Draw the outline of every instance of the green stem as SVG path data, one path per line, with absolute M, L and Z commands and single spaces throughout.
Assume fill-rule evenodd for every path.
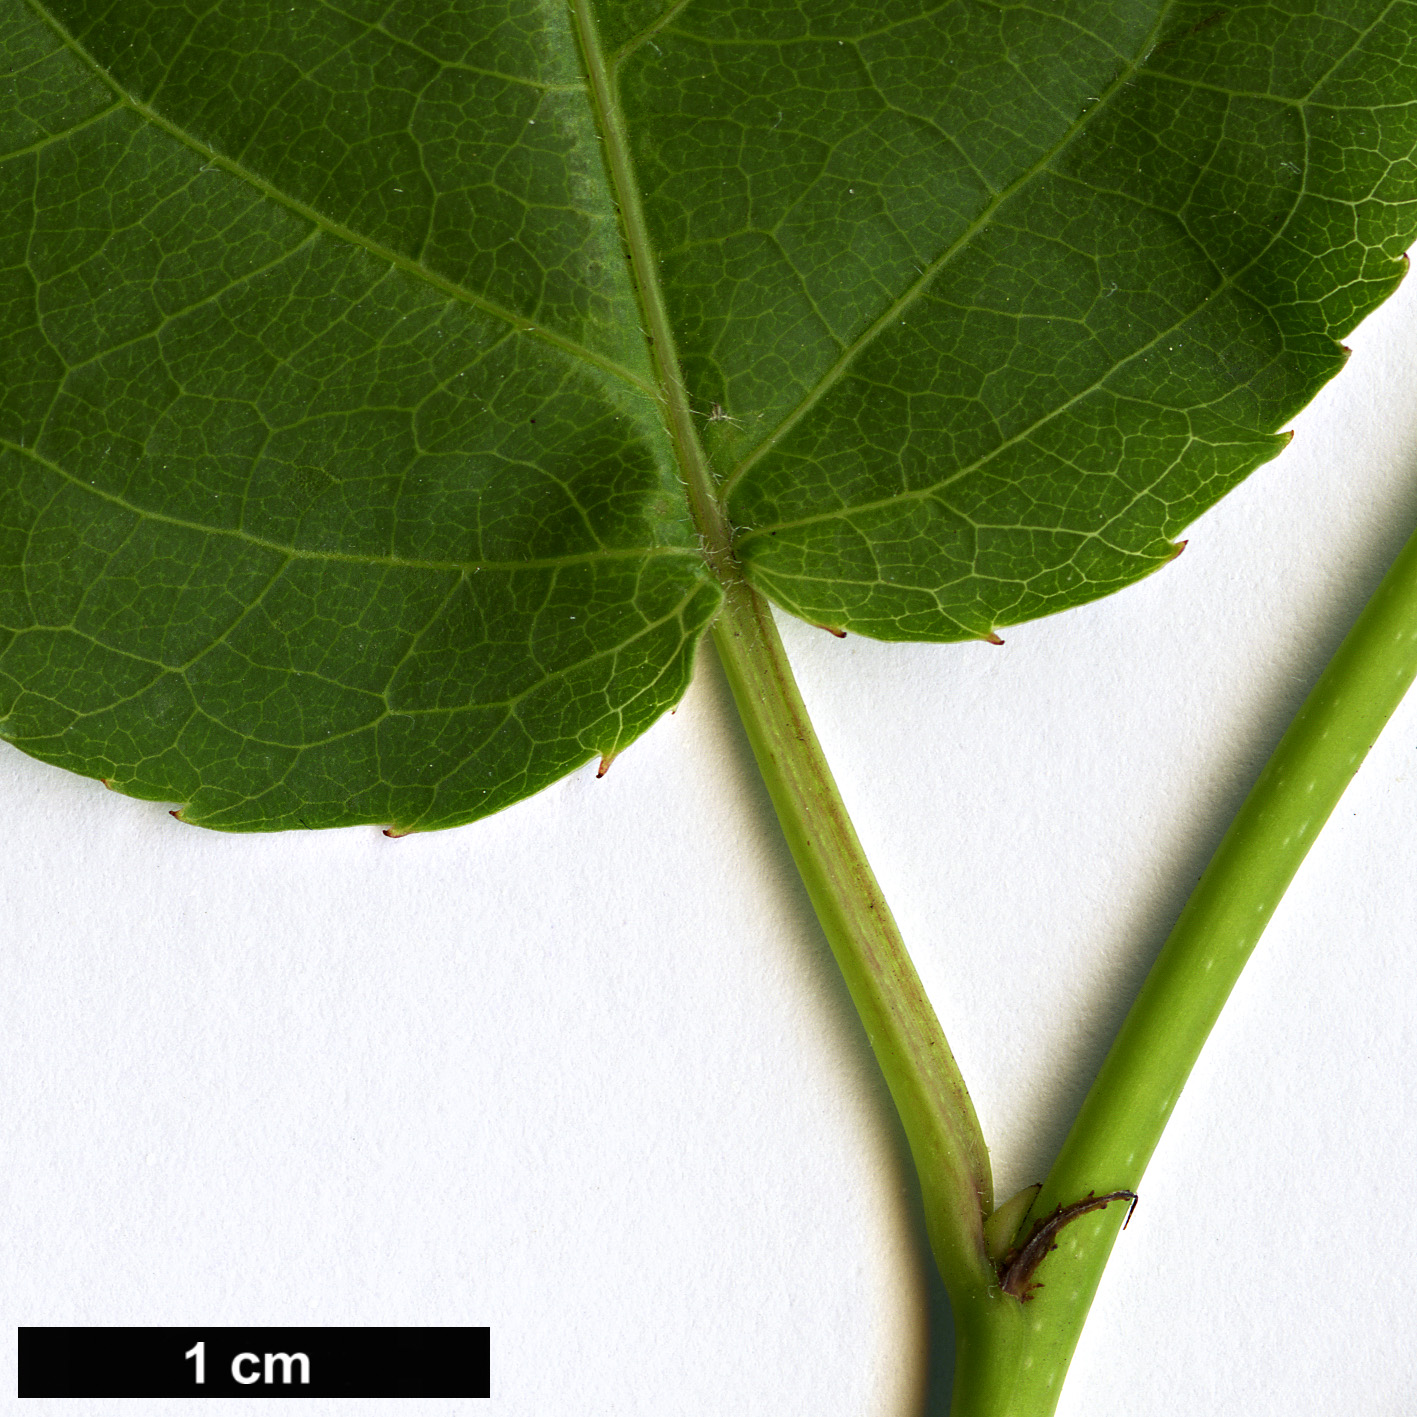
M 961 1076 L 854 832 L 797 690 L 768 606 L 742 579 L 731 550 L 731 532 L 693 421 L 643 211 L 627 136 L 620 125 L 613 67 L 601 50 L 591 0 L 572 0 L 572 9 L 637 292 L 644 329 L 654 365 L 667 429 L 673 441 L 704 552 L 726 595 L 713 634 L 744 723 L 786 837 L 903 1119 L 925 1192 L 929 1235 L 942 1275 L 955 1303 L 986 1294 L 996 1277 L 984 1246 L 983 1219 L 991 1205 L 992 1189 L 986 1146 Z
M 992 1187 L 987 1150 L 962 1077 L 851 824 L 793 678 L 768 604 L 732 572 L 722 576 L 727 600 L 714 628 L 714 639 L 747 734 L 789 846 L 825 934 L 834 953 L 902 1119 L 921 1182 L 931 1246 L 955 1309 L 991 1303 L 988 1291 L 998 1283 L 984 1245 L 983 1218 L 992 1207 Z M 983 1330 L 968 1339 L 975 1348 L 989 1346 Z
M 1095 1191 L 1135 1190 L 1200 1050 L 1279 901 L 1352 777 L 1417 674 L 1417 539 L 1415 535 L 1406 545 L 1276 748 L 1178 920 L 1138 996 L 1029 1215 L 1036 1220 Z M 1077 1220 L 1061 1234 L 1059 1248 L 1037 1271 L 1043 1286 L 1026 1308 L 1025 1366 L 1004 1404 L 954 1408 L 958 1417 L 1045 1417 L 1051 1413 L 1108 1255 L 1123 1220 L 1124 1207 L 1113 1206 Z
M 955 1417 L 1047 1417 L 1051 1412 L 1121 1218 L 1122 1206 L 1087 1212 L 1057 1233 L 1057 1253 L 1036 1270 L 1041 1287 L 1027 1305 L 1002 1291 L 983 1231 L 993 1203 L 988 1154 L 965 1085 L 850 822 L 802 702 L 767 605 L 741 577 L 720 495 L 694 425 L 642 208 L 628 139 L 619 122 L 613 66 L 600 49 L 591 0 L 570 0 L 664 414 L 708 561 L 726 594 L 713 634 L 744 724 L 788 843 L 898 1108 L 919 1173 L 931 1246 L 952 1303 L 956 1327 Z M 1261 777 L 1185 911 L 1124 1027 L 1030 1216 L 1041 1219 L 1090 1195 L 1134 1190 L 1199 1051 L 1250 952 L 1322 823 L 1417 671 L 1417 542 L 1414 538 L 1345 642 Z

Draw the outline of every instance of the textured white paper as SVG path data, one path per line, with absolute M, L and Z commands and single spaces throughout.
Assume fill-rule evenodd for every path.
M 776 828 L 710 650 L 687 699 L 596 782 L 591 768 L 496 818 L 455 832 L 388 840 L 372 829 L 262 837 L 210 833 L 3 750 L 3 1131 L 3 1402 L 15 1407 L 15 1325 L 491 1325 L 493 1399 L 479 1403 L 302 1402 L 300 1413 L 478 1412 L 497 1417 L 895 1417 L 924 1411 L 926 1262 L 908 1159 L 884 1089 Z M 1079 612 L 1006 631 L 1007 645 L 889 646 L 783 625 L 789 648 L 842 789 L 969 1082 L 991 1144 L 1001 1196 L 1042 1175 L 1151 958 L 1274 742 L 1417 519 L 1417 281 L 1354 336 L 1351 367 L 1297 423 L 1294 446 L 1194 527 L 1184 556 L 1137 588 Z M 1274 920 L 1175 1113 L 1100 1293 L 1060 1411 L 1066 1417 L 1410 1415 L 1417 1385 L 1417 1328 L 1408 1281 L 1417 1252 L 1412 1202 L 1417 804 L 1417 703 L 1408 703 L 1374 751 Z M 116 1412 L 118 1403 L 29 1401 L 26 1414 Z M 203 1412 L 197 1403 L 151 1402 L 144 1413 Z

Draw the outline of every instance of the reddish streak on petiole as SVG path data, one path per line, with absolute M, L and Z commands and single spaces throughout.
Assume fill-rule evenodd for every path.
M 998 1265 L 998 1274 L 1003 1291 L 1026 1303 L 1041 1284 L 1032 1280 L 1032 1276 L 1048 1253 L 1056 1249 L 1056 1237 L 1065 1226 L 1087 1213 L 1101 1209 L 1118 1200 L 1127 1200 L 1131 1202 L 1124 1228 L 1137 1201 L 1136 1192 L 1118 1190 L 1099 1197 L 1091 1193 L 1081 1201 L 1057 1208 L 1051 1216 L 1035 1221 L 1028 1238 L 1023 1245 L 1014 1247 L 1003 1256 Z

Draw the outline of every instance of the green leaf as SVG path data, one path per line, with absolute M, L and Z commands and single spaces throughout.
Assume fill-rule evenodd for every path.
M 1417 5 L 1348 0 L 1338 5 L 880 3 L 869 7 L 507 0 L 436 12 L 415 4 L 2 3 L 6 79 L 0 87 L 0 731 L 24 750 L 141 796 L 185 803 L 184 819 L 234 829 L 386 822 L 401 830 L 459 823 L 515 801 L 597 754 L 613 755 L 678 699 L 720 595 L 712 567 L 726 522 L 749 580 L 795 614 L 886 638 L 963 638 L 1098 597 L 1158 567 L 1184 525 L 1283 444 L 1276 430 L 1341 364 L 1339 337 L 1393 288 L 1417 224 Z

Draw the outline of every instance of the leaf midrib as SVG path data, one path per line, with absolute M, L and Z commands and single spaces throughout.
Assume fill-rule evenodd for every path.
M 658 393 L 684 481 L 691 515 L 703 542 L 707 563 L 720 579 L 731 574 L 731 534 L 714 477 L 697 432 L 682 376 L 673 332 L 658 275 L 658 266 L 644 213 L 628 139 L 620 121 L 614 72 L 602 53 L 590 0 L 572 0 L 573 14 L 587 76 L 594 122 L 605 153 L 607 172 L 631 266 L 651 359 L 659 380 Z
M 623 382 L 653 399 L 656 391 L 632 371 L 563 334 L 469 290 L 422 264 L 348 227 L 288 193 L 239 162 L 213 148 L 128 92 L 39 0 L 27 0 L 32 10 L 117 98 L 121 104 L 199 156 L 259 191 L 262 195 L 339 240 L 367 251 L 370 255 L 437 289 L 440 293 L 510 326 L 514 331 L 541 340 Z

